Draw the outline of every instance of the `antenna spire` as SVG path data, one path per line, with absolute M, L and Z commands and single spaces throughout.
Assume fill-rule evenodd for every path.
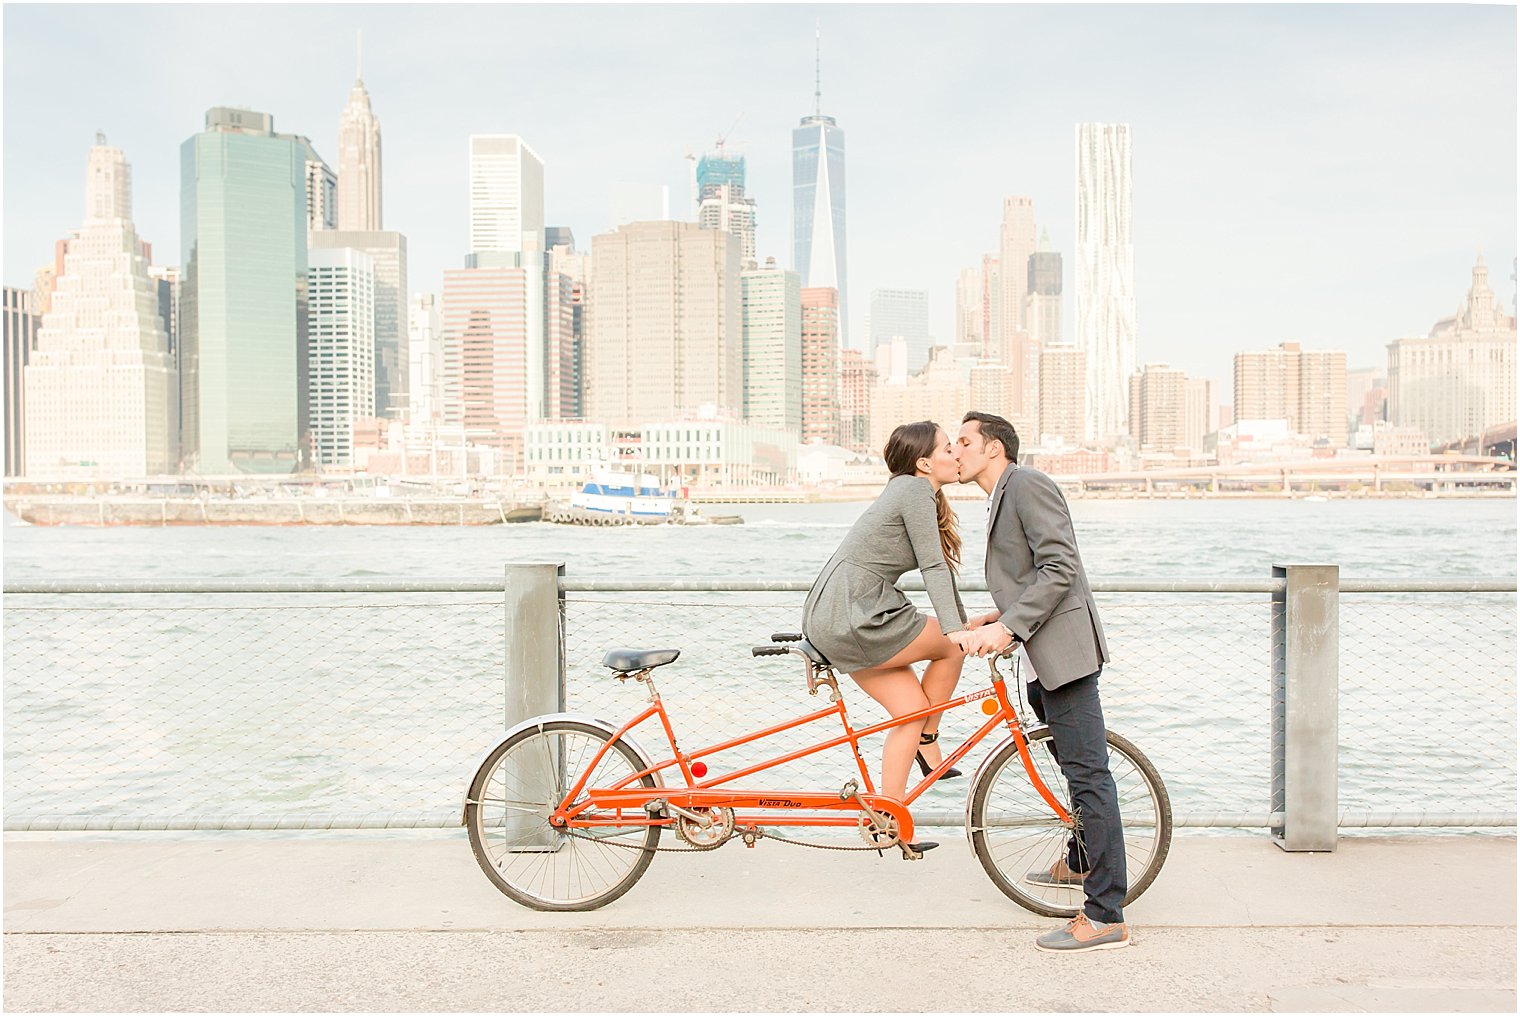
M 821 20 L 815 23 L 815 115 L 821 115 Z
M 356 30 L 357 42 L 357 55 L 356 78 L 362 81 L 362 29 Z

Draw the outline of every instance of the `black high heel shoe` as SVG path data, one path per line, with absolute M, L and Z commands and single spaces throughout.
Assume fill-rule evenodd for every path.
M 921 751 L 916 753 L 915 757 L 923 775 L 927 776 L 931 774 L 934 768 L 927 761 Z M 938 739 L 939 734 L 937 730 L 933 734 L 925 733 L 921 734 L 920 745 L 934 744 Z M 959 769 L 952 767 L 943 772 L 940 778 L 948 778 L 959 777 L 964 775 Z

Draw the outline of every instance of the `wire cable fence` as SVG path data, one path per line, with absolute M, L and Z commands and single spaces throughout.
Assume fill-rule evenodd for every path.
M 500 587 L 438 584 L 421 591 L 190 591 L 7 594 L 4 616 L 5 825 L 7 829 L 298 829 L 439 828 L 458 824 L 462 795 L 481 753 L 501 735 L 505 651 Z M 1448 591 L 1341 594 L 1340 798 L 1342 827 L 1405 825 L 1513 826 L 1516 794 L 1514 594 Z M 1133 740 L 1161 770 L 1181 825 L 1265 828 L 1270 779 L 1270 606 L 1261 591 L 1178 593 L 1169 583 L 1136 584 L 1097 595 L 1113 658 L 1101 677 L 1108 725 Z M 564 596 L 566 708 L 619 722 L 643 708 L 643 687 L 614 681 L 600 659 L 611 646 L 683 649 L 680 660 L 653 673 L 687 751 L 829 706 L 807 695 L 797 657 L 753 658 L 748 649 L 800 622 L 802 593 L 795 588 L 592 591 L 587 582 Z M 763 787 L 833 790 L 857 772 L 848 748 L 841 746 L 750 778 Z M 838 721 L 827 719 L 707 759 L 715 773 L 838 735 Z M 962 822 L 968 779 L 938 783 L 914 808 L 923 824 Z M 852 681 L 840 677 L 846 704 L 857 729 L 887 717 Z M 965 708 L 945 715 L 941 745 L 956 745 L 978 726 L 980 711 Z M 656 722 L 632 735 L 657 759 L 669 755 Z M 986 686 L 987 665 L 973 658 L 965 663 L 959 691 Z M 863 746 L 873 777 L 879 772 L 880 734 Z M 961 766 L 969 775 L 997 738 L 995 734 Z M 967 592 L 969 611 L 990 609 L 987 593 Z

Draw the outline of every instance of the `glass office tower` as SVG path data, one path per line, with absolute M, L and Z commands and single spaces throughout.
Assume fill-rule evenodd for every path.
M 832 287 L 838 291 L 841 340 L 848 341 L 846 268 L 845 171 L 844 165 L 845 135 L 833 117 L 816 114 L 803 118 L 793 132 L 793 230 L 794 266 L 800 275 L 802 288 Z
M 213 107 L 206 115 L 206 129 L 182 144 L 181 231 L 185 261 L 181 308 L 182 449 L 186 468 L 204 475 L 291 472 L 300 466 L 307 429 L 306 275 L 307 271 L 307 162 L 317 158 L 305 138 L 274 134 L 272 116 L 245 110 Z

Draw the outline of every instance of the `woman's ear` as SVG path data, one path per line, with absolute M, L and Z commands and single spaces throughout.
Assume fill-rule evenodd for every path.
M 931 460 L 927 457 L 922 457 L 917 460 L 916 468 L 919 472 L 926 473 L 933 473 Z

